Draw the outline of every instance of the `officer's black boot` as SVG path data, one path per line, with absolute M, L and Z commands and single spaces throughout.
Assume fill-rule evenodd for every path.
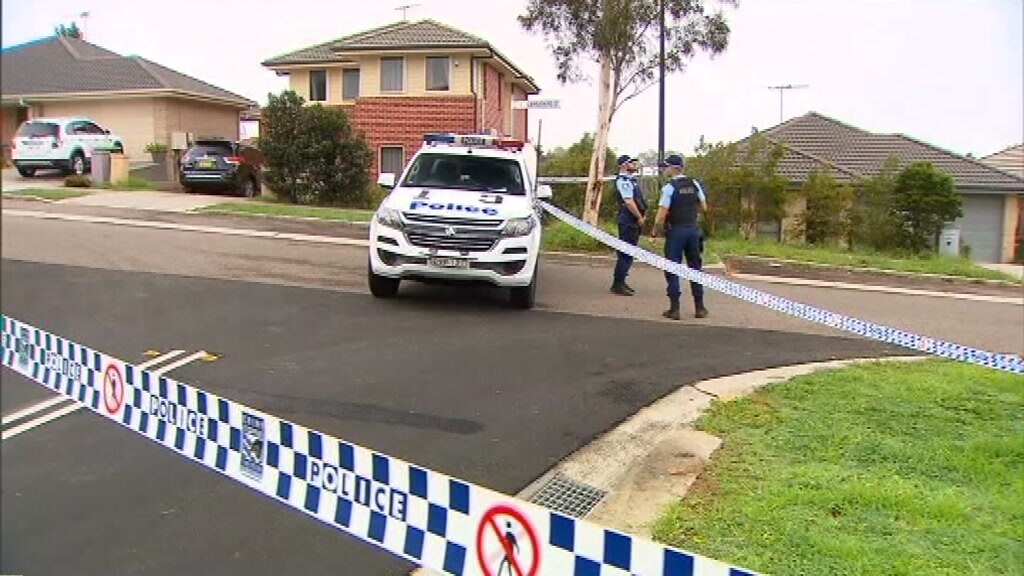
M 632 296 L 633 292 L 625 286 L 624 282 L 620 283 L 616 281 L 611 287 L 610 291 L 614 294 L 625 296 Z
M 670 301 L 670 308 L 663 313 L 663 317 L 674 320 L 680 320 L 680 307 L 678 301 Z
M 635 294 L 635 290 L 631 287 L 624 281 L 622 284 L 623 288 L 632 295 Z
M 709 313 L 707 309 L 704 304 L 702 299 L 695 301 L 695 318 L 703 318 L 707 317 Z

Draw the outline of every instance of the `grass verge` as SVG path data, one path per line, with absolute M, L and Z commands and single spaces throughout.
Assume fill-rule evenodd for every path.
M 225 213 L 258 216 L 282 216 L 312 218 L 337 221 L 362 222 L 370 222 L 373 212 L 368 210 L 348 209 L 341 208 L 306 206 L 266 201 L 251 201 L 249 202 L 229 202 L 217 204 L 201 208 L 199 212 L 212 213 Z
M 947 361 L 931 360 L 918 363 L 879 363 L 808 375 L 765 388 L 742 400 L 715 403 L 696 426 L 724 438 L 724 443 L 687 499 L 672 506 L 654 526 L 655 539 L 712 557 L 772 574 L 886 575 L 1019 574 L 1024 558 L 1024 382 L 1019 376 Z
M 731 255 L 761 256 L 815 263 L 860 268 L 874 268 L 897 271 L 986 279 L 1007 280 L 1021 283 L 1020 279 L 1007 274 L 980 266 L 968 259 L 942 256 L 938 254 L 915 257 L 904 257 L 862 250 L 851 251 L 836 247 L 824 247 L 789 244 L 763 240 L 737 238 L 712 238 L 708 243 L 708 252 L 714 252 L 719 258 Z
M 4 191 L 4 194 L 8 194 L 17 196 L 36 197 L 56 201 L 83 196 L 88 195 L 89 192 L 74 189 L 42 188 L 31 188 L 11 191 Z
M 102 188 L 120 191 L 153 190 L 156 190 L 156 185 L 147 179 L 135 177 L 129 177 L 129 178 L 112 183 L 101 185 Z

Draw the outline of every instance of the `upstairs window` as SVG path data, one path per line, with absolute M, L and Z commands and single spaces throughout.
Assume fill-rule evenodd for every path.
M 403 57 L 381 57 L 380 84 L 380 88 L 381 92 L 402 92 L 405 88 L 404 82 L 405 78 L 405 61 Z
M 359 97 L 360 79 L 360 70 L 356 68 L 352 69 L 344 69 L 342 73 L 343 77 L 343 91 L 342 98 L 345 100 L 353 100 Z
M 426 57 L 426 90 L 433 91 L 446 91 L 450 89 L 450 57 Z
M 323 102 L 327 100 L 327 70 L 311 70 L 309 77 L 309 101 L 318 102 Z

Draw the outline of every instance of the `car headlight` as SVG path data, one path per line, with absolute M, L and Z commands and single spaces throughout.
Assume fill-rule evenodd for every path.
M 396 229 L 402 229 L 403 225 L 399 211 L 391 208 L 381 208 L 377 213 L 376 218 L 378 223 L 384 226 Z
M 502 235 L 508 237 L 517 237 L 529 235 L 534 228 L 534 220 L 530 217 L 526 217 L 524 218 L 517 218 L 509 219 L 502 230 Z

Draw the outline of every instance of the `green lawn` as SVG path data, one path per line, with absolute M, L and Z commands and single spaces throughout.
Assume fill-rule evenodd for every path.
M 708 241 L 708 251 L 713 252 L 722 257 L 729 255 L 752 255 L 842 266 L 876 268 L 890 270 L 987 279 L 1007 280 L 1021 282 L 1012 276 L 980 266 L 966 258 L 955 258 L 936 255 L 921 257 L 900 257 L 863 250 L 851 251 L 840 248 L 821 247 L 787 244 L 763 240 L 747 240 L 740 238 L 716 238 Z
M 885 575 L 1020 575 L 1024 566 L 1024 377 L 938 359 L 919 363 L 881 363 L 813 374 L 764 388 L 749 397 L 729 402 L 716 402 L 696 426 L 723 438 L 724 444 L 688 497 L 668 510 L 655 526 L 655 538 L 691 551 L 772 574 Z
M 120 191 L 152 190 L 156 190 L 156 185 L 147 179 L 135 177 L 130 177 L 127 179 L 112 183 L 101 185 L 102 188 Z
M 36 197 L 56 201 L 83 196 L 88 195 L 88 192 L 71 188 L 60 189 L 58 188 L 51 189 L 47 188 L 31 188 L 27 189 L 8 191 L 4 191 L 4 193 L 19 196 Z
M 282 216 L 312 218 L 316 218 L 328 220 L 356 222 L 370 222 L 374 211 L 325 207 L 306 206 L 267 201 L 250 201 L 248 202 L 227 202 L 201 208 L 200 212 L 213 213 L 226 213 L 259 216 Z

